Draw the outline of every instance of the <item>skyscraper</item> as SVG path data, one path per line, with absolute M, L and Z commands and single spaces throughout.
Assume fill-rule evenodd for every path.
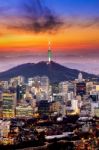
M 3 93 L 2 97 L 3 101 L 2 108 L 3 117 L 6 118 L 10 118 L 15 117 L 15 113 L 16 101 L 16 94 L 14 93 Z
M 82 82 L 83 80 L 83 76 L 81 72 L 78 74 L 78 82 Z
M 17 103 L 21 102 L 19 101 L 23 99 L 23 95 L 25 94 L 26 90 L 26 86 L 24 85 L 17 85 L 16 91 L 17 97 Z

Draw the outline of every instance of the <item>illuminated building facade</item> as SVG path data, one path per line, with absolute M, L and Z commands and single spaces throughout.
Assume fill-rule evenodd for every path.
M 53 83 L 52 86 L 52 94 L 58 94 L 59 92 L 59 84 L 57 83 Z
M 28 118 L 33 116 L 33 108 L 30 106 L 17 106 L 16 109 L 16 117 L 23 118 Z
M 86 94 L 86 83 L 84 82 L 80 82 L 82 83 L 77 83 L 76 86 L 76 94 L 82 96 Z
M 59 92 L 62 93 L 67 93 L 68 91 L 68 83 L 66 82 L 60 82 L 59 85 Z
M 16 101 L 16 94 L 14 93 L 3 93 L 2 100 L 3 98 L 2 106 L 2 110 L 3 118 L 11 118 L 15 117 L 15 113 Z
M 18 77 L 11 78 L 9 84 L 11 86 L 16 87 L 16 86 L 24 83 L 24 77 L 22 76 L 16 76 Z
M 16 91 L 17 95 L 17 102 L 19 102 L 22 98 L 23 100 L 23 97 L 26 91 L 26 86 L 24 85 L 17 85 Z

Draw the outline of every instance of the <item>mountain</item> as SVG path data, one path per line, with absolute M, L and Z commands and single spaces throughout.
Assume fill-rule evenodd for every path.
M 71 69 L 63 66 L 57 63 L 52 61 L 49 65 L 47 62 L 43 61 L 35 64 L 31 63 L 29 63 L 23 64 L 13 68 L 4 72 L 1 72 L 0 75 L 0 80 L 7 80 L 13 77 L 19 76 L 20 75 L 25 77 L 26 79 L 30 77 L 39 76 L 48 76 L 50 78 L 51 82 L 58 82 L 66 80 L 72 80 L 78 78 L 78 75 L 80 71 L 75 69 Z M 93 78 L 97 77 L 96 75 L 85 73 L 87 72 L 82 72 L 84 78 Z

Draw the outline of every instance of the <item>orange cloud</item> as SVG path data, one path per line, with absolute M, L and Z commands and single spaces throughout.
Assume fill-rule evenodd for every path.
M 59 29 L 55 34 L 45 33 L 34 33 L 26 31 L 19 29 L 10 29 L 5 26 L 0 26 L 0 35 L 1 33 L 0 40 L 0 51 L 12 51 L 10 50 L 17 51 L 27 51 L 25 50 L 32 51 L 45 51 L 48 47 L 48 42 L 50 39 L 52 43 L 52 47 L 54 51 L 68 51 L 78 49 L 88 49 L 99 48 L 99 31 L 97 27 L 97 26 L 93 28 L 83 28 L 79 26 L 73 26 L 69 28 L 66 28 L 64 25 L 64 28 Z

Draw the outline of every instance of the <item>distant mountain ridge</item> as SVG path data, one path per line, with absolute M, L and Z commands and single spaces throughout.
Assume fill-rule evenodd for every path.
M 29 63 L 23 64 L 8 70 L 4 72 L 1 72 L 0 75 L 0 80 L 9 80 L 9 79 L 20 75 L 25 77 L 26 79 L 31 77 L 38 76 L 48 76 L 51 82 L 58 82 L 68 80 L 66 81 L 71 80 L 73 80 L 79 77 L 78 76 L 78 75 L 80 71 L 75 69 L 71 69 L 63 66 L 57 63 L 52 61 L 51 63 L 50 61 L 50 64 L 44 61 L 42 61 L 40 62 L 35 64 L 33 63 Z M 98 76 L 84 72 L 82 72 L 83 76 L 85 79 L 88 78 L 94 78 Z

